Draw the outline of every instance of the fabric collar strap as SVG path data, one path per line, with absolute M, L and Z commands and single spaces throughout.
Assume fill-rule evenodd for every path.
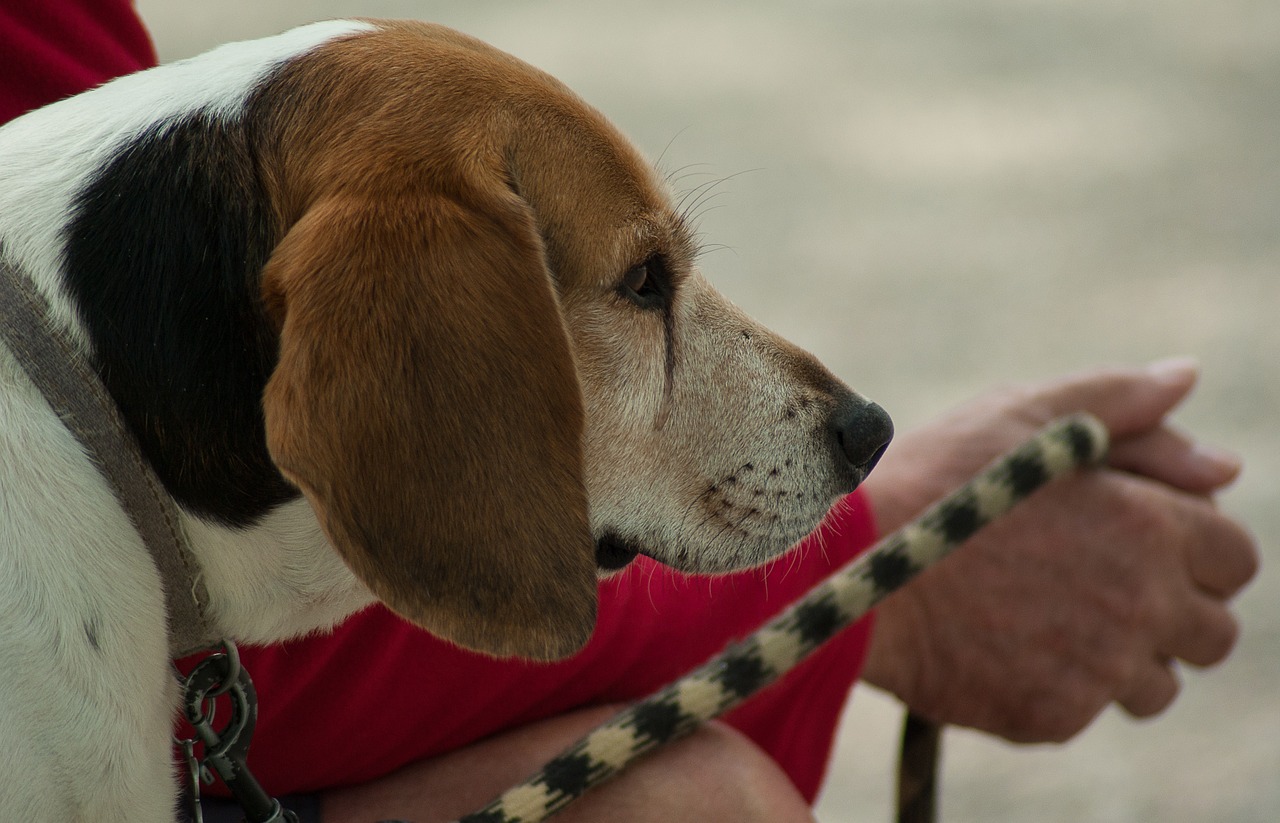
M 171 657 L 180 657 L 215 645 L 218 638 L 205 611 L 208 595 L 173 501 L 165 491 L 93 367 L 62 330 L 50 321 L 49 303 L 8 259 L 0 246 L 0 335 L 25 371 L 101 473 L 152 556 L 163 585 Z

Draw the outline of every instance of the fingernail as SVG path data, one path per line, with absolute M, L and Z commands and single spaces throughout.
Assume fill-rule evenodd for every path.
M 1243 459 L 1238 454 L 1214 446 L 1198 443 L 1194 447 L 1194 456 L 1213 465 L 1225 478 L 1234 478 L 1243 470 Z
M 1189 356 L 1177 356 L 1154 361 L 1147 366 L 1147 373 L 1161 382 L 1174 383 L 1182 383 L 1189 379 L 1193 380 L 1198 376 L 1200 368 L 1198 360 Z

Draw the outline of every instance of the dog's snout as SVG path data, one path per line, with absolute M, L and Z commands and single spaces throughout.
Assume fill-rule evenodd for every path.
M 856 398 L 850 398 L 837 407 L 830 420 L 830 428 L 838 449 L 851 466 L 864 476 L 869 473 L 883 454 L 893 436 L 893 425 L 891 419 L 884 409 L 875 403 Z

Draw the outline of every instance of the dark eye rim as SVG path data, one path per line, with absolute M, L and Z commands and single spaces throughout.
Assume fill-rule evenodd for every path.
M 672 291 L 670 275 L 665 262 L 659 255 L 653 255 L 627 270 L 623 275 L 618 287 L 618 293 L 624 298 L 642 308 L 649 309 L 665 308 L 669 303 Z

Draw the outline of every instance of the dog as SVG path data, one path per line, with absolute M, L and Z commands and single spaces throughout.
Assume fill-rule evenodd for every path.
M 413 22 L 325 21 L 140 73 L 31 113 L 0 129 L 0 250 L 50 305 L 50 319 L 91 362 L 180 515 L 220 634 L 261 644 L 328 628 L 376 599 L 432 633 L 491 655 L 554 659 L 579 649 L 593 630 L 597 579 L 643 554 L 687 572 L 717 573 L 762 563 L 795 543 L 870 472 L 892 434 L 888 417 L 804 353 L 737 310 L 698 274 L 696 237 L 657 173 L 608 121 L 553 78 L 478 41 L 439 26 Z M 0 820 L 173 820 L 176 794 L 170 736 L 177 691 L 169 668 L 164 598 L 156 566 L 109 487 L 8 349 L 0 345 Z

